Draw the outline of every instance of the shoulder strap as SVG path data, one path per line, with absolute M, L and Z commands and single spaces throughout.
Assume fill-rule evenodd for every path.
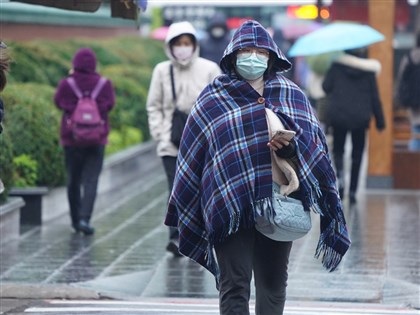
M 100 78 L 95 87 L 91 93 L 91 97 L 92 99 L 96 99 L 96 98 L 103 87 L 107 80 L 105 77 L 100 77 Z
M 174 103 L 176 104 L 176 96 L 174 80 L 173 66 L 171 63 L 170 68 L 170 74 L 171 80 L 172 94 Z
M 92 91 L 91 94 L 91 98 L 96 99 L 96 98 L 103 87 L 107 80 L 106 78 L 102 77 L 101 76 L 95 87 Z M 68 82 L 73 91 L 79 99 L 83 98 L 83 94 L 82 93 L 78 87 L 73 77 L 69 77 L 68 79 L 67 77 L 67 82 Z
M 80 99 L 84 96 L 83 95 L 79 88 L 78 88 L 76 83 L 73 77 L 69 77 L 68 79 L 67 77 L 67 83 L 68 81 L 69 85 L 78 98 L 79 99 Z

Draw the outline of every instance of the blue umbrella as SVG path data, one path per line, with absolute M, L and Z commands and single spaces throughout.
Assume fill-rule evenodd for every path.
M 302 56 L 315 55 L 335 51 L 364 47 L 374 43 L 379 42 L 385 39 L 384 35 L 369 26 L 353 23 L 348 23 L 336 22 L 314 31 L 299 38 L 289 50 L 288 55 L 292 57 L 297 56 Z

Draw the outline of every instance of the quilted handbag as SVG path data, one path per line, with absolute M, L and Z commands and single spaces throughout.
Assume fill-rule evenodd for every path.
M 293 241 L 306 235 L 310 230 L 312 226 L 311 221 L 311 216 L 309 211 L 305 211 L 302 203 L 300 200 L 280 195 L 277 184 L 273 184 L 273 196 L 271 206 L 268 202 L 262 207 L 256 208 L 255 226 L 258 231 L 267 237 L 276 241 Z

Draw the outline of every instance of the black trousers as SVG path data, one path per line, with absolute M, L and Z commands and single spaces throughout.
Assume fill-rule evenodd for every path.
M 347 133 L 350 131 L 351 135 L 352 146 L 351 159 L 350 193 L 356 193 L 358 186 L 359 177 L 361 164 L 365 147 L 366 129 L 362 128 L 350 130 L 336 126 L 333 126 L 333 153 L 334 163 L 336 167 L 337 175 L 339 177 L 339 181 L 344 182 L 344 162 L 345 144 Z M 344 190 L 344 187 L 341 188 Z
M 163 156 L 162 159 L 163 164 L 167 179 L 169 194 L 171 193 L 173 186 L 176 170 L 177 157 L 167 156 Z M 179 234 L 178 229 L 174 227 L 169 227 L 169 239 L 172 240 L 178 240 Z
M 79 220 L 85 220 L 89 222 L 91 218 L 97 193 L 97 188 L 99 176 L 101 172 L 103 164 L 105 147 L 103 144 L 98 146 L 80 147 L 66 147 L 64 148 L 67 179 L 67 192 L 70 208 L 70 212 L 72 223 L 74 226 L 78 224 Z
M 249 302 L 251 290 L 250 285 L 252 278 L 252 272 L 254 272 L 254 277 L 256 293 L 255 315 L 282 315 L 286 298 L 286 290 L 288 274 L 287 269 L 292 242 L 279 242 L 271 240 L 254 229 L 241 230 L 230 236 L 222 243 L 215 246 L 215 250 L 220 270 L 219 297 L 220 315 L 249 315 Z

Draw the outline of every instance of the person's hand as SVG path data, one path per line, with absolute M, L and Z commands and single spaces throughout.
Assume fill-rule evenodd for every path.
M 272 150 L 276 151 L 283 148 L 284 146 L 288 146 L 290 143 L 290 142 L 284 139 L 276 139 L 278 140 L 271 139 L 267 144 L 267 146 L 271 148 Z

